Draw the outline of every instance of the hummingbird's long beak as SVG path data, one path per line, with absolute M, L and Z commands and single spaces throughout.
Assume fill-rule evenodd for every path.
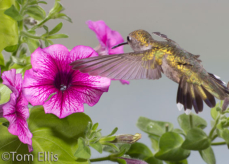
M 121 43 L 111 48 L 114 49 L 120 46 L 128 44 L 128 42 L 125 42 Z

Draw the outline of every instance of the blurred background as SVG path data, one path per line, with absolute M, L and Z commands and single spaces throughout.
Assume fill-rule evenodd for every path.
M 69 39 L 54 40 L 54 43 L 62 44 L 71 49 L 77 45 L 86 45 L 91 47 L 95 47 L 99 44 L 96 35 L 87 26 L 85 22 L 89 20 L 95 21 L 103 19 L 110 28 L 119 32 L 125 40 L 127 35 L 134 30 L 143 29 L 149 32 L 161 32 L 177 42 L 184 49 L 192 53 L 201 55 L 202 64 L 207 71 L 220 76 L 223 81 L 229 82 L 229 64 L 229 53 L 228 49 L 229 39 L 229 2 L 225 2 L 201 0 L 184 1 L 182 0 L 163 0 L 159 1 L 153 0 L 116 0 L 110 1 L 106 0 L 88 1 L 84 1 L 62 0 L 61 2 L 65 8 L 65 13 L 73 20 L 72 24 L 63 20 L 64 24 L 61 32 L 69 35 Z M 85 106 L 85 113 L 91 117 L 94 123 L 98 122 L 104 136 L 108 134 L 116 127 L 120 128 L 116 134 L 129 134 L 142 133 L 142 138 L 140 141 L 151 147 L 151 142 L 145 133 L 140 131 L 135 125 L 140 115 L 154 120 L 167 121 L 173 123 L 175 128 L 179 127 L 177 120 L 178 116 L 183 113 L 178 111 L 176 104 L 176 97 L 178 85 L 164 76 L 158 80 L 135 80 L 130 81 L 130 85 L 123 85 L 118 81 L 112 81 L 109 92 L 103 94 L 99 102 L 93 107 Z M 229 163 L 227 146 L 215 146 L 214 149 L 217 163 Z M 208 126 L 205 130 L 208 134 L 210 130 L 210 110 L 205 104 L 204 111 L 199 115 L 208 121 Z M 198 152 L 193 151 L 188 159 L 189 163 L 204 163 Z M 47 12 L 53 5 L 55 0 L 49 1 L 47 5 L 42 5 Z M 49 21 L 48 26 L 51 28 L 55 26 L 59 20 Z M 100 154 L 93 150 L 93 158 L 107 155 L 105 154 Z M 127 52 L 131 51 L 130 46 L 124 46 L 124 51 Z M 161 39 L 153 35 L 155 39 Z M 100 162 L 103 163 L 112 163 L 110 162 Z

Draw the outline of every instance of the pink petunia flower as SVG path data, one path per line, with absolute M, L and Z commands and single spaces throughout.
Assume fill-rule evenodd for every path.
M 101 21 L 103 20 L 92 22 L 94 21 L 88 20 L 87 23 L 88 27 L 93 31 L 94 31 L 100 44 L 95 49 L 96 52 L 100 55 L 106 55 L 119 54 L 124 53 L 123 48 L 122 46 L 112 49 L 112 47 L 116 45 L 124 42 L 123 38 L 122 37 L 117 31 L 112 30 L 106 25 L 104 21 Z M 129 84 L 129 81 L 124 80 L 120 80 L 121 83 L 124 84 Z M 114 80 L 116 79 L 111 79 Z
M 79 59 L 91 57 L 99 55 L 91 48 L 86 46 L 76 46 L 69 52 L 67 48 L 62 45 L 56 44 L 43 49 L 39 48 L 34 51 L 31 55 L 31 59 L 32 69 L 26 71 L 23 84 L 23 91 L 28 101 L 33 105 L 43 105 L 44 107 L 45 113 L 52 113 L 59 117 L 59 118 L 63 118 L 73 113 L 79 112 L 83 112 L 84 110 L 83 104 L 86 103 L 90 106 L 95 105 L 99 100 L 103 92 L 107 92 L 110 84 L 110 79 L 102 77 L 97 77 L 86 74 L 80 73 L 82 72 L 72 70 L 72 68 L 69 64 L 74 61 Z M 52 97 L 49 99 L 47 98 Z
M 124 159 L 125 160 L 127 164 L 148 164 L 148 163 L 142 160 L 137 159 L 133 159 L 129 158 L 119 157 L 120 159 Z
M 7 87 L 11 89 L 12 93 L 11 93 L 9 102 L 6 103 L 1 105 L 3 113 L 3 117 L 4 117 L 9 121 L 9 125 L 8 130 L 11 134 L 16 135 L 17 135 L 20 141 L 24 143 L 29 145 L 29 150 L 31 153 L 32 149 L 32 142 L 31 137 L 32 139 L 32 134 L 29 129 L 27 121 L 26 121 L 29 116 L 28 102 L 25 98 L 22 91 L 22 75 L 20 74 L 16 74 L 16 70 L 14 69 L 9 70 L 11 71 L 7 71 L 3 72 L 2 76 L 3 82 Z

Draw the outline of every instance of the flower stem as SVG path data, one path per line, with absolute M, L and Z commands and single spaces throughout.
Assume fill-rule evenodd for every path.
M 217 134 L 213 136 L 211 140 L 213 141 L 219 136 Z
M 213 136 L 215 129 L 216 131 L 216 126 L 217 126 L 219 119 L 219 115 L 216 119 L 215 123 L 211 130 L 209 134 L 209 138 L 212 140 L 214 138 L 215 140 L 215 136 L 212 138 L 212 134 Z
M 38 24 L 32 27 L 29 31 L 32 31 L 40 27 L 46 23 L 46 22 L 51 18 L 47 17 Z
M 224 145 L 227 144 L 227 143 L 223 141 L 224 142 L 219 142 L 211 143 L 211 145 L 216 146 L 220 145 Z
M 90 162 L 97 162 L 101 161 L 110 160 L 110 156 L 106 156 L 108 157 L 104 157 L 98 158 L 90 159 Z
M 189 115 L 190 127 L 193 128 L 193 119 L 192 114 Z
M 41 36 L 37 36 L 31 35 L 31 34 L 24 31 L 21 31 L 21 35 L 22 35 L 35 39 L 41 39 Z
M 168 132 L 169 130 L 169 125 L 167 123 L 165 126 L 165 131 Z

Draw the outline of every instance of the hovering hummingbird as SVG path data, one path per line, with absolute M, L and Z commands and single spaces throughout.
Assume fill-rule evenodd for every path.
M 134 52 L 125 53 L 121 54 L 100 56 L 82 59 L 75 61 L 70 64 L 74 70 L 78 70 L 83 73 L 88 73 L 89 75 L 106 77 L 114 79 L 123 79 L 127 80 L 136 79 L 153 79 L 153 80 L 161 78 L 161 74 L 163 73 L 170 79 L 179 84 L 177 95 L 177 106 L 179 110 L 184 109 L 188 115 L 191 111 L 193 105 L 196 113 L 203 111 L 203 101 L 211 108 L 216 106 L 215 97 L 222 100 L 229 96 L 229 91 L 224 82 L 219 79 L 219 77 L 206 71 L 201 64 L 201 60 L 199 59 L 199 55 L 195 55 L 183 49 L 174 41 L 170 39 L 165 35 L 158 32 L 152 33 L 166 40 L 164 41 L 158 41 L 152 38 L 152 36 L 147 32 L 143 30 L 137 30 L 130 33 L 127 37 L 127 42 L 122 43 L 115 46 L 113 48 L 128 44 L 130 45 Z

